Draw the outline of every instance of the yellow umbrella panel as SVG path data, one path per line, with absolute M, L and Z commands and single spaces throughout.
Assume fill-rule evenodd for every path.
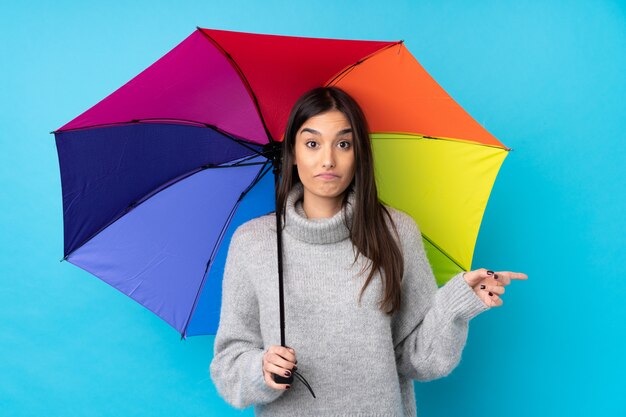
M 380 197 L 383 201 L 410 214 L 420 227 L 428 256 L 440 286 L 461 270 L 470 270 L 476 240 L 485 208 L 495 179 L 507 152 L 497 147 L 483 146 L 465 142 L 425 138 L 417 135 L 410 135 L 377 133 L 372 135 L 377 179 Z

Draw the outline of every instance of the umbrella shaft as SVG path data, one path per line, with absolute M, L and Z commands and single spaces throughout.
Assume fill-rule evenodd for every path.
M 285 325 L 284 302 L 283 275 L 283 270 L 282 259 L 283 255 L 282 242 L 282 238 L 281 215 L 282 207 L 279 207 L 278 200 L 279 178 L 280 164 L 279 159 L 275 157 L 273 161 L 273 171 L 275 183 L 276 217 L 277 245 L 278 274 L 279 284 L 279 301 L 280 323 L 280 328 L 281 346 L 286 347 L 285 340 Z
M 276 211 L 277 235 L 277 244 L 278 266 L 279 290 L 279 300 L 280 322 L 280 327 L 281 345 L 285 347 L 285 325 L 284 302 L 283 275 L 282 264 L 282 232 L 280 229 L 280 215 L 278 207 Z

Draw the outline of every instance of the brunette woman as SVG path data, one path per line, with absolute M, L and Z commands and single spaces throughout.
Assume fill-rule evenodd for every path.
M 486 269 L 458 273 L 439 289 L 426 256 L 419 228 L 410 216 L 378 201 L 372 154 L 366 119 L 355 100 L 337 87 L 310 90 L 296 102 L 290 114 L 284 137 L 283 159 L 278 203 L 283 209 L 283 258 L 287 347 L 280 346 L 276 246 L 276 220 L 274 215 L 267 215 L 242 224 L 232 237 L 224 274 L 222 308 L 211 369 L 211 374 L 219 393 L 237 409 L 253 405 L 258 416 L 416 416 L 413 380 L 427 381 L 448 375 L 458 365 L 467 337 L 469 320 L 489 308 L 502 305 L 501 296 L 512 279 L 527 279 L 526 274 L 504 271 L 495 273 Z M 290 384 L 278 383 L 275 375 L 290 376 L 296 371 L 306 376 L 317 398 L 313 398 L 304 384 L 297 380 Z

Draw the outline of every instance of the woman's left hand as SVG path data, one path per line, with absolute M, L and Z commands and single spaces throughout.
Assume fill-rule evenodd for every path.
M 525 280 L 529 278 L 526 274 L 517 272 L 503 271 L 494 272 L 483 268 L 464 273 L 463 277 L 468 284 L 485 304 L 490 307 L 501 306 L 503 302 L 500 296 L 505 292 L 505 286 L 509 285 L 512 279 Z

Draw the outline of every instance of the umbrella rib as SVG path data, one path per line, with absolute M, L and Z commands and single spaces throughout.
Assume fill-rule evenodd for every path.
M 465 268 L 461 266 L 459 262 L 458 262 L 444 250 L 439 246 L 431 239 L 427 236 L 421 232 L 421 236 L 426 240 L 434 247 L 438 250 L 443 254 L 458 267 L 462 270 L 465 270 Z
M 269 172 L 271 168 L 271 164 L 270 161 L 266 161 L 265 164 L 267 167 L 264 172 L 260 173 L 262 174 L 256 178 L 255 179 L 250 185 L 242 194 L 243 195 L 239 198 L 243 199 L 252 188 Z
M 348 66 L 342 70 L 338 73 L 326 83 L 326 86 L 331 86 L 339 82 L 343 78 L 352 70 L 358 65 L 362 63 L 368 59 L 378 54 L 387 49 L 395 46 L 401 44 L 405 42 L 402 40 L 393 43 L 373 52 L 365 57 L 360 59 L 355 63 Z
M 67 129 L 60 129 L 49 132 L 53 134 L 67 132 L 77 131 L 110 126 L 117 126 L 131 124 L 136 124 L 141 123 L 145 121 L 151 122 L 160 121 L 181 122 L 179 123 L 168 123 L 171 124 L 177 124 L 175 125 L 183 124 L 194 125 L 202 127 L 211 127 L 213 126 L 206 123 L 188 119 L 168 118 L 162 118 L 159 117 L 155 118 L 146 118 L 134 119 L 127 121 L 123 121 L 103 123 L 96 124 Z M 168 124 L 167 122 L 162 124 Z
M 390 135 L 394 135 L 393 139 L 400 140 L 422 140 L 420 139 L 438 140 L 462 143 L 499 149 L 507 151 L 513 151 L 513 148 L 504 147 L 495 145 L 486 144 L 470 140 L 464 140 L 455 138 L 441 137 L 432 136 L 424 135 L 416 133 L 394 132 L 371 132 L 370 135 L 372 139 L 380 140 L 381 139 L 390 139 L 383 136 Z
M 264 129 L 268 139 L 271 142 L 275 142 L 268 128 L 261 112 L 258 100 L 249 82 L 243 72 L 243 71 L 232 57 L 220 44 L 204 31 L 199 27 L 196 29 L 213 44 L 225 57 L 231 64 L 240 77 L 242 82 L 244 85 L 254 103 L 254 105 Z
M 147 118 L 143 119 L 134 119 L 129 121 L 119 122 L 115 122 L 99 124 L 64 130 L 58 130 L 50 132 L 52 134 L 100 128 L 111 126 L 120 126 L 132 124 L 140 124 L 144 123 L 148 124 L 159 121 L 182 122 L 180 123 L 159 123 L 162 124 L 170 124 L 178 126 L 182 124 L 193 125 L 199 127 L 203 127 L 211 129 L 223 135 L 229 139 L 259 155 L 263 155 L 263 153 L 249 145 L 248 141 L 239 138 L 229 132 L 222 129 L 217 126 L 202 122 L 194 121 L 194 120 L 170 118 Z
M 223 225 L 217 240 L 213 247 L 208 261 L 207 262 L 203 276 L 190 311 L 181 335 L 181 340 L 185 338 L 186 336 L 187 329 L 190 323 L 206 281 L 210 267 L 214 260 L 222 241 L 236 211 L 243 199 L 247 194 L 269 171 L 271 166 L 269 161 L 266 161 L 263 168 L 261 168 L 250 185 L 241 193 L 237 201 L 233 206 L 226 220 Z
M 266 163 L 262 161 L 248 163 L 246 162 L 265 155 L 263 155 L 254 154 L 256 155 L 250 155 L 242 158 L 233 163 L 213 164 L 205 164 L 199 168 L 205 169 L 222 168 L 228 168 L 245 166 L 254 165 L 262 165 Z
M 179 176 L 156 188 L 139 199 L 132 202 L 111 219 L 111 220 L 87 238 L 70 252 L 64 255 L 61 261 L 66 260 L 73 253 L 81 248 L 100 233 L 136 207 L 158 193 L 183 180 L 188 177 L 206 169 L 225 168 L 236 168 L 245 166 L 262 165 L 266 164 L 268 161 L 259 161 L 261 162 L 243 163 L 235 163 L 227 165 L 215 165 L 207 164 Z

